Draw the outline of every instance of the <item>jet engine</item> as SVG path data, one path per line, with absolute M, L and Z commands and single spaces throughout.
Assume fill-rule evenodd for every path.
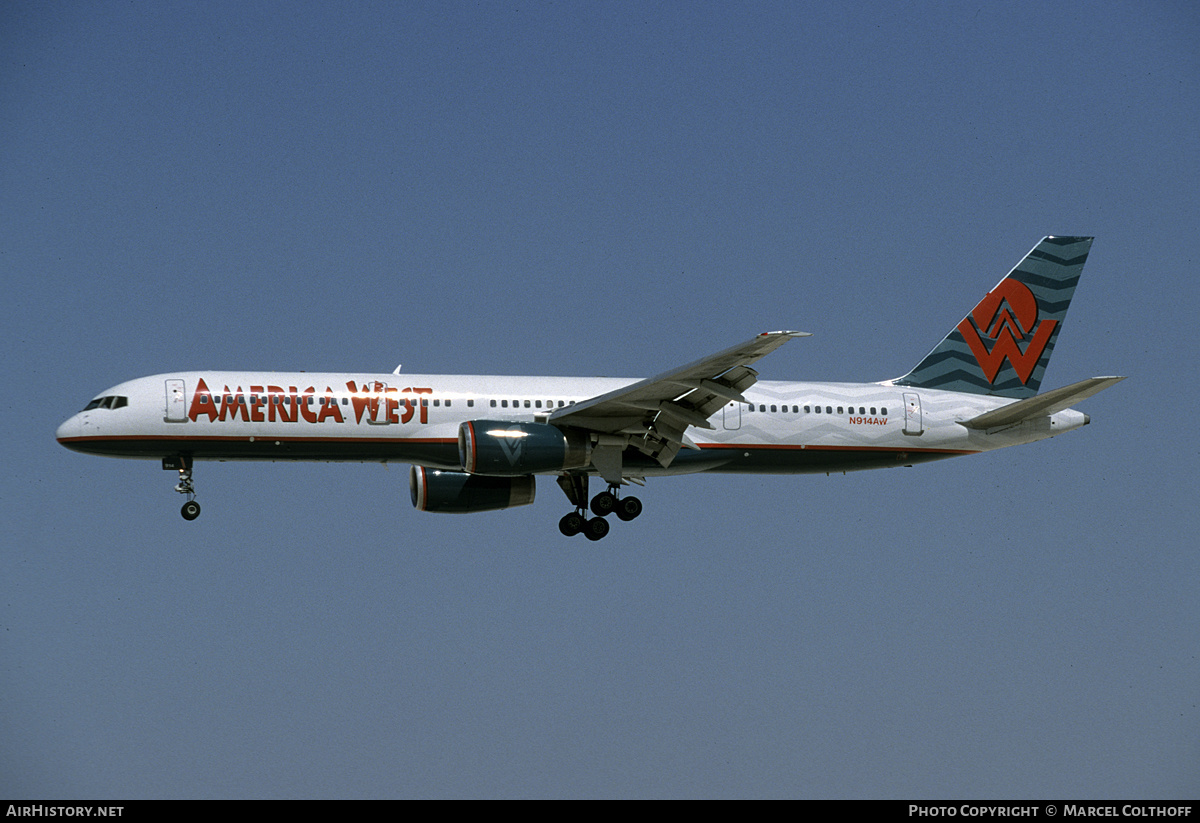
M 591 443 L 586 433 L 572 429 L 562 429 L 546 423 L 523 423 L 478 420 L 464 422 L 459 429 L 458 440 L 460 463 L 469 474 L 503 477 L 586 468 L 591 463 Z
M 535 480 L 532 475 L 509 477 L 494 477 L 474 475 L 463 472 L 438 470 L 413 465 L 410 472 L 410 488 L 413 505 L 417 510 L 430 512 L 465 513 L 489 511 L 530 504 L 535 500 Z

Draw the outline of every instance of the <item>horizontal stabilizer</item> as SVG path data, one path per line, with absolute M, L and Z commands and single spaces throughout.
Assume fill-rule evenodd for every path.
M 1105 376 L 1092 378 L 1007 405 L 983 414 L 966 421 L 960 421 L 963 426 L 973 429 L 988 429 L 1018 424 L 1024 421 L 1053 414 L 1068 408 L 1078 401 L 1085 399 L 1125 379 L 1121 376 Z

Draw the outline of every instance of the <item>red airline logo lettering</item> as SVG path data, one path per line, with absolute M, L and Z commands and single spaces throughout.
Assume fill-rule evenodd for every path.
M 252 385 L 247 393 L 241 385 L 233 389 L 226 385 L 221 392 L 212 392 L 202 377 L 197 383 L 187 416 L 193 422 L 203 416 L 210 422 L 236 421 L 297 423 L 301 420 L 311 423 L 323 423 L 331 419 L 338 424 L 348 422 L 340 407 L 339 399 L 332 388 L 327 386 L 323 392 L 312 385 L 306 388 Z M 433 393 L 433 388 L 419 387 L 395 388 L 379 383 L 361 385 L 361 390 L 352 380 L 345 385 L 354 411 L 353 422 L 360 425 L 366 417 L 367 422 L 384 423 L 409 423 L 415 416 L 421 424 L 428 424 L 428 407 L 412 395 Z
M 1023 385 L 1027 383 L 1057 325 L 1057 321 L 1050 319 L 1038 322 L 1039 311 L 1036 298 L 1027 286 L 1013 279 L 1006 279 L 993 291 L 988 293 L 957 328 L 969 346 L 989 383 L 993 383 L 1007 358 Z M 984 334 L 994 342 L 989 349 L 983 338 Z M 1022 351 L 1021 341 L 1026 345 Z

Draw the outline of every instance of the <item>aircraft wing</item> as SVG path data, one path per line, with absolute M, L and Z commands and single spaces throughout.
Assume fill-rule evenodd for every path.
M 631 436 L 630 444 L 667 466 L 682 447 L 696 448 L 684 433 L 690 425 L 712 430 L 708 418 L 730 401 L 745 402 L 742 392 L 756 382 L 757 372 L 748 366 L 794 338 L 811 336 L 805 332 L 776 331 L 763 333 L 741 344 L 656 376 L 553 412 L 548 421 L 557 425 L 578 427 L 602 434 Z
M 1068 408 L 1077 402 L 1093 395 L 1119 382 L 1126 378 L 1119 376 L 1093 377 L 1092 378 L 1012 403 L 962 422 L 963 426 L 973 429 L 987 429 L 1018 424 L 1026 420 L 1050 415 Z

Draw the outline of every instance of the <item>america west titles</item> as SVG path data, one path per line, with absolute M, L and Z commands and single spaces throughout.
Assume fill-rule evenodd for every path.
M 297 386 L 251 385 L 246 392 L 242 386 L 231 387 L 224 385 L 221 392 L 212 392 L 202 377 L 197 383 L 186 417 L 193 422 L 204 416 L 209 422 L 234 421 L 240 419 L 246 422 L 321 423 L 331 420 L 337 423 L 347 423 L 353 410 L 353 423 L 404 424 L 416 420 L 421 424 L 428 424 L 428 404 L 421 402 L 421 395 L 433 394 L 433 389 L 428 387 L 406 387 L 402 389 L 378 382 L 360 385 L 354 381 L 346 382 L 346 393 L 340 395 L 327 385 L 322 391 L 311 385 L 301 390 Z M 339 397 L 348 398 L 347 413 L 343 413 Z

